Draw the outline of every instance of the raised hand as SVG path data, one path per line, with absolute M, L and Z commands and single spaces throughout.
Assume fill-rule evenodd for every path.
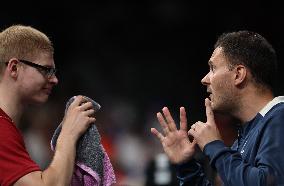
M 201 150 L 203 151 L 204 146 L 210 142 L 217 140 L 221 140 L 221 137 L 214 118 L 214 114 L 211 107 L 211 103 L 209 99 L 207 98 L 205 99 L 206 115 L 207 119 L 206 123 L 199 121 L 192 125 L 190 130 L 187 132 L 192 136 L 193 136 Z
M 157 113 L 157 117 L 160 124 L 162 128 L 164 135 L 154 128 L 151 128 L 151 132 L 159 139 L 162 145 L 165 152 L 169 158 L 172 163 L 176 164 L 184 162 L 188 160 L 192 159 L 193 156 L 195 152 L 195 141 L 191 142 L 188 137 L 187 130 L 187 121 L 186 114 L 184 106 L 180 108 L 180 129 L 178 130 L 174 121 L 167 107 L 165 107 L 162 109 L 164 116 L 159 112 Z

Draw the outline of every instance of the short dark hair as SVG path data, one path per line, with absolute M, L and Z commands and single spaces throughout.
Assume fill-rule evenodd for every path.
M 242 64 L 247 67 L 250 71 L 255 82 L 262 87 L 267 87 L 273 92 L 275 87 L 275 83 L 277 71 L 277 58 L 275 50 L 272 46 L 264 37 L 257 33 L 250 31 L 245 30 L 241 31 L 227 33 L 224 33 L 220 36 L 215 44 L 214 48 L 221 47 L 223 50 L 224 54 L 228 59 L 231 65 L 233 66 L 238 64 Z

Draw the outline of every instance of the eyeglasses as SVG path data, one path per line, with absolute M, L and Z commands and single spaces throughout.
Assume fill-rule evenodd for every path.
M 55 75 L 55 74 L 57 70 L 56 68 L 44 66 L 38 64 L 25 60 L 19 59 L 19 63 L 20 62 L 27 65 L 37 69 L 38 70 L 43 73 L 45 77 L 50 78 Z

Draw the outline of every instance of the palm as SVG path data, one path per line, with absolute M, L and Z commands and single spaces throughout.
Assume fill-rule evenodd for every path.
M 160 141 L 163 147 L 165 152 L 169 158 L 171 162 L 177 164 L 177 163 L 181 163 L 192 158 L 195 152 L 195 140 L 194 142 L 190 142 L 190 141 L 187 134 L 187 121 L 185 109 L 182 106 L 180 109 L 180 129 L 178 130 L 174 121 L 167 107 L 163 108 L 163 113 L 165 117 L 159 112 L 157 115 L 158 120 L 164 132 L 164 135 L 156 130 L 155 128 L 152 128 L 151 131 Z
M 165 152 L 168 156 L 172 163 L 180 163 L 185 161 L 189 159 L 194 155 L 195 151 L 195 145 L 189 141 L 189 139 L 187 135 L 187 132 L 182 130 L 176 130 L 176 131 L 169 133 L 161 142 L 163 146 Z

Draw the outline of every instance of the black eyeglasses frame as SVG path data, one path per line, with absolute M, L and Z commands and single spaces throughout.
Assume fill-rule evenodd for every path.
M 35 68 L 41 72 L 45 73 L 44 74 L 47 78 L 51 78 L 52 76 L 56 74 L 57 70 L 56 68 L 50 67 L 45 66 L 37 64 L 27 60 L 19 59 L 17 60 L 22 63 L 32 67 Z M 8 62 L 4 63 L 7 65 L 8 65 Z

